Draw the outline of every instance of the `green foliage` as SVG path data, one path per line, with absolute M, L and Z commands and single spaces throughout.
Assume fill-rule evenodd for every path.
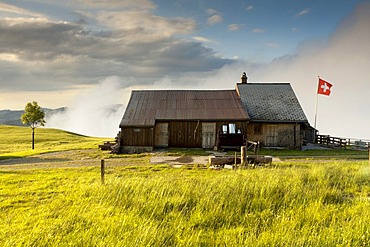
M 36 101 L 31 102 L 33 103 L 29 102 L 25 107 L 24 114 L 21 115 L 21 119 L 22 123 L 27 125 L 31 127 L 32 129 L 36 128 L 40 126 L 44 126 L 44 125 L 46 122 L 44 118 L 45 118 L 45 114 L 41 108 Z
M 97 148 L 99 144 L 101 144 L 107 139 L 83 136 L 73 133 L 55 129 L 45 128 L 39 128 L 36 130 L 38 138 L 37 146 L 37 150 L 29 150 L 29 143 L 32 137 L 28 135 L 30 130 L 26 127 L 20 127 L 0 125 L 0 134 L 1 138 L 0 147 L 0 159 L 23 157 L 43 153 L 68 150 L 83 149 Z
M 280 163 L 271 168 L 263 168 L 233 171 L 227 170 L 216 171 L 201 169 L 174 169 L 167 166 L 152 166 L 143 164 L 139 166 L 109 166 L 111 160 L 106 160 L 106 184 L 101 186 L 99 167 L 88 168 L 8 170 L 0 168 L 0 246 L 203 246 L 366 246 L 370 241 L 370 199 L 370 169 L 367 162 L 363 161 L 322 162 L 317 164 L 311 162 L 292 164 L 285 162 Z

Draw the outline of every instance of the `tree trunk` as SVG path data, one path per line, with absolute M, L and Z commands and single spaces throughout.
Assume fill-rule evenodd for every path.
M 34 149 L 34 128 L 32 128 L 32 149 Z

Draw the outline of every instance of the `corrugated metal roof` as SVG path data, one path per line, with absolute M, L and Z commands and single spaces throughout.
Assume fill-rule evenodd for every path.
M 249 115 L 251 121 L 286 122 L 308 122 L 308 121 L 294 92 L 290 84 L 291 83 L 251 83 L 243 84 L 237 83 L 237 89 L 244 106 Z
M 249 116 L 245 111 L 238 95 L 235 90 L 143 90 L 139 91 L 132 91 L 131 97 L 121 122 L 120 127 L 135 126 L 154 126 L 156 120 L 235 120 L 248 120 Z

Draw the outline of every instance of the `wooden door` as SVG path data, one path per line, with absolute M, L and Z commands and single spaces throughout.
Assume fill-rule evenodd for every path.
M 213 148 L 215 145 L 216 127 L 216 123 L 202 123 L 202 147 L 205 148 Z
M 168 147 L 168 142 L 169 138 L 168 131 L 168 123 L 157 123 L 155 127 L 155 146 L 158 147 Z
M 277 130 L 277 125 L 267 125 L 266 138 L 266 146 L 272 147 L 277 146 L 278 133 Z

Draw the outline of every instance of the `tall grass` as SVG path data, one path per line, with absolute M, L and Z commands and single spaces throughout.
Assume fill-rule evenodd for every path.
M 339 162 L 286 164 L 270 168 L 229 171 L 215 171 L 200 169 L 174 169 L 166 166 L 108 167 L 105 186 L 100 184 L 99 168 L 83 168 L 75 169 L 0 171 L 0 246 L 202 246 L 366 246 L 370 241 L 370 214 L 369 210 L 370 180 L 370 169 L 367 162 Z

